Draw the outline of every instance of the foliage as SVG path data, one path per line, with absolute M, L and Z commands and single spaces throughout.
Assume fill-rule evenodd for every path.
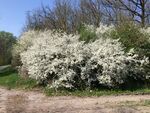
M 84 41 L 87 43 L 95 41 L 96 39 L 100 37 L 100 38 L 104 37 L 103 38 L 110 36 L 111 33 L 114 28 L 114 26 L 112 25 L 108 26 L 101 23 L 100 22 L 99 27 L 96 28 L 95 26 L 91 25 L 81 24 L 81 25 L 78 31 L 80 35 L 80 36 L 79 40 Z
M 150 27 L 146 28 L 144 28 L 140 29 L 140 32 L 143 33 L 144 36 L 143 39 L 144 37 L 147 38 L 148 41 L 145 42 L 145 46 L 144 44 L 141 48 L 142 49 L 141 52 L 144 52 L 142 53 L 150 58 Z
M 69 35 L 65 33 L 60 33 L 51 31 L 47 31 L 39 32 L 30 31 L 24 34 L 23 37 L 26 37 L 27 42 L 32 44 L 30 46 L 26 46 L 22 45 L 27 49 L 23 49 L 20 53 L 21 58 L 22 66 L 26 68 L 30 77 L 37 80 L 39 83 L 43 83 L 53 88 L 61 88 L 59 87 L 81 89 L 97 87 L 101 85 L 109 87 L 114 87 L 119 86 L 127 81 L 129 77 L 135 80 L 144 80 L 149 79 L 147 73 L 145 73 L 143 66 L 147 65 L 148 61 L 146 57 L 139 58 L 137 54 L 134 53 L 133 49 L 126 53 L 125 54 L 124 49 L 118 39 L 113 39 L 108 36 L 104 38 L 103 35 L 97 35 L 98 39 L 93 42 L 86 43 L 86 45 L 84 41 L 79 41 L 80 36 L 76 35 Z M 20 44 L 20 41 L 25 39 L 21 38 L 18 44 Z M 32 36 L 37 37 L 32 39 Z M 17 48 L 18 51 L 21 48 Z
M 11 63 L 11 59 L 12 57 L 11 52 L 12 46 L 15 42 L 16 41 L 16 37 L 14 36 L 12 36 L 14 35 L 8 32 L 1 31 L 0 34 L 0 65 L 6 65 Z
M 146 40 L 148 40 L 145 34 L 143 34 L 140 30 L 138 26 L 131 22 L 127 23 L 125 23 L 127 22 L 123 23 L 117 26 L 116 29 L 113 30 L 111 34 L 112 37 L 116 39 L 120 39 L 119 40 L 125 47 L 126 51 L 128 51 L 132 48 L 138 49 L 141 48 L 146 45 L 148 41 Z
M 84 43 L 86 43 L 96 40 L 96 37 L 97 39 L 96 33 L 94 29 L 95 29 L 94 26 L 90 25 L 92 26 L 88 25 L 89 26 L 85 25 L 81 25 L 78 31 L 80 35 L 80 36 L 79 40 L 84 41 L 86 42 Z

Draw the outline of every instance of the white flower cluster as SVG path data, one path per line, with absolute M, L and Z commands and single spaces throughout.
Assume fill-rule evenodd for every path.
M 143 28 L 141 29 L 141 33 L 146 34 L 147 35 L 149 39 L 148 39 L 150 43 L 150 27 L 146 27 L 148 28 Z
M 78 40 L 79 36 L 67 35 L 64 33 L 54 33 L 50 31 L 44 31 L 46 32 L 41 32 L 32 42 L 33 44 L 28 50 L 21 53 L 21 60 L 23 64 L 24 65 L 25 65 L 28 70 L 28 75 L 29 73 L 30 77 L 37 79 L 35 80 L 43 81 L 48 80 L 46 79 L 51 78 L 53 85 L 62 83 L 63 86 L 63 83 L 63 82 L 68 79 L 72 80 L 73 74 L 74 73 L 75 73 L 72 68 L 73 68 L 74 65 L 82 61 L 84 56 L 83 51 L 84 50 L 83 46 L 83 42 L 79 42 Z M 54 79 L 58 78 L 58 80 L 57 81 Z M 65 86 L 67 84 L 65 83 L 64 83 Z
M 28 70 L 29 77 L 36 79 L 37 81 L 45 83 L 51 87 L 56 88 L 62 87 L 69 88 L 73 88 L 90 87 L 96 85 L 97 83 L 108 86 L 113 86 L 124 83 L 129 76 L 134 76 L 135 79 L 144 74 L 142 66 L 148 62 L 147 58 L 143 58 L 142 60 L 138 60 L 138 56 L 133 54 L 133 50 L 127 54 L 125 53 L 121 45 L 118 40 L 114 40 L 108 37 L 104 39 L 101 35 L 96 41 L 86 44 L 79 40 L 79 35 L 69 35 L 65 33 L 60 33 L 49 31 L 37 32 L 33 31 L 29 31 L 24 34 L 18 42 L 19 45 L 21 45 L 19 52 L 23 66 Z
M 18 39 L 17 44 L 14 45 L 13 50 L 12 52 L 13 56 L 19 55 L 23 52 L 27 50 L 31 45 L 32 47 L 32 45 L 34 38 L 36 38 L 38 36 L 38 32 L 36 31 L 29 31 L 31 32 L 26 32 L 23 34 L 22 35 L 20 39 Z
M 109 25 L 105 25 L 101 23 L 100 24 L 98 28 L 96 28 L 96 34 L 99 35 L 107 33 L 108 35 L 113 29 L 114 31 L 114 25 L 111 25 L 107 26 Z
M 113 30 L 114 30 L 115 26 L 114 28 L 114 25 L 104 25 L 102 22 L 101 24 L 100 22 L 99 27 L 97 27 L 97 28 L 92 25 L 88 25 L 84 24 L 85 28 L 89 31 L 97 33 L 95 34 L 99 36 L 103 35 L 108 34 Z

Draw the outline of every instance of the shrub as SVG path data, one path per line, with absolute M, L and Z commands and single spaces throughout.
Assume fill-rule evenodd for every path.
M 125 51 L 127 51 L 127 52 L 132 48 L 134 48 L 139 55 L 143 55 L 144 57 L 144 55 L 148 56 L 147 53 L 147 51 L 150 51 L 150 47 L 149 46 L 150 44 L 148 40 L 148 35 L 145 33 L 141 32 L 140 27 L 139 27 L 133 23 L 129 22 L 129 23 L 124 22 L 126 23 L 123 23 L 117 26 L 116 29 L 112 30 L 111 34 L 111 38 L 112 37 L 115 39 L 119 39 L 119 40 L 124 46 L 125 47 Z
M 130 22 L 128 23 L 124 22 L 126 23 L 123 23 L 118 26 L 113 30 L 112 31 L 110 36 L 114 38 L 115 39 L 119 39 L 120 42 L 124 45 L 125 49 L 126 53 L 127 52 L 132 48 L 134 48 L 135 52 L 135 53 L 139 55 L 139 57 L 143 58 L 145 55 L 149 60 L 150 62 L 150 28 L 144 28 L 142 29 L 136 25 Z M 150 75 L 150 63 L 148 63 L 148 64 L 144 66 L 144 70 L 147 75 Z M 148 80 L 149 83 L 150 79 L 150 77 Z M 140 80 L 139 82 L 141 82 Z
M 27 70 L 30 77 L 35 79 L 41 83 L 48 85 L 54 88 L 58 88 L 62 87 L 67 88 L 83 89 L 87 88 L 98 87 L 99 85 L 103 85 L 109 87 L 113 87 L 121 85 L 127 81 L 128 77 L 132 77 L 134 80 L 138 79 L 145 80 L 148 76 L 144 71 L 143 67 L 149 62 L 146 57 L 139 59 L 138 55 L 134 54 L 133 50 L 125 54 L 124 49 L 121 44 L 118 40 L 107 37 L 103 38 L 102 35 L 96 36 L 99 38 L 92 42 L 86 43 L 83 41 L 79 41 L 80 35 L 68 35 L 65 33 L 61 33 L 49 31 L 39 32 L 29 31 L 22 36 L 32 44 L 29 46 L 24 46 L 28 48 L 22 50 L 22 46 L 19 51 L 21 51 L 19 55 L 21 56 L 21 61 L 23 65 Z M 20 41 L 25 39 L 22 37 L 18 43 L 20 45 Z M 33 39 L 32 37 L 37 37 Z M 30 39 L 32 38 L 32 42 Z

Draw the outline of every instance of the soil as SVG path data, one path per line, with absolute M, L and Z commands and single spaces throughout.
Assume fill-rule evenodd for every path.
M 150 108 L 149 104 L 145 105 L 139 104 L 145 100 L 150 100 L 150 95 L 131 95 L 115 96 L 111 96 L 91 97 L 82 97 L 66 96 L 48 97 L 46 96 L 42 93 L 34 91 L 27 92 L 25 91 L 12 90 L 8 90 L 4 88 L 0 88 L 0 113 L 150 113 Z M 133 104 L 128 104 L 126 103 L 131 103 Z

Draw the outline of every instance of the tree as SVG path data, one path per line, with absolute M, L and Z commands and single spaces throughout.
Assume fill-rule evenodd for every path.
M 14 36 L 12 36 L 14 35 L 8 32 L 1 31 L 0 34 L 0 65 L 6 65 L 11 63 L 12 54 L 11 53 L 12 46 L 15 42 L 16 41 L 16 37 Z
M 101 5 L 101 1 L 99 0 L 80 0 L 80 4 L 81 16 L 81 21 L 84 23 L 90 24 L 94 25 L 98 27 L 100 23 L 102 18 Z
M 150 6 L 150 0 L 118 0 L 116 3 L 116 0 L 115 1 L 115 2 L 112 0 L 113 1 L 109 0 L 105 0 L 110 4 L 113 5 L 114 8 L 115 4 L 119 2 L 120 4 L 120 6 L 118 8 L 123 11 L 127 11 L 130 17 L 131 15 L 134 20 L 135 21 L 141 24 L 142 27 L 145 27 L 146 23 L 147 20 L 150 15 L 149 4 Z
M 60 29 L 68 33 L 75 31 L 73 30 L 78 28 L 77 27 L 78 22 L 76 22 L 78 19 L 77 12 L 79 12 L 75 10 L 73 5 L 72 4 L 71 0 L 56 0 L 55 3 L 55 7 L 53 8 L 48 7 L 50 6 L 43 6 L 39 9 L 27 13 L 27 22 L 25 28 L 26 30 L 31 29 L 36 29 L 34 30 L 43 29 Z

